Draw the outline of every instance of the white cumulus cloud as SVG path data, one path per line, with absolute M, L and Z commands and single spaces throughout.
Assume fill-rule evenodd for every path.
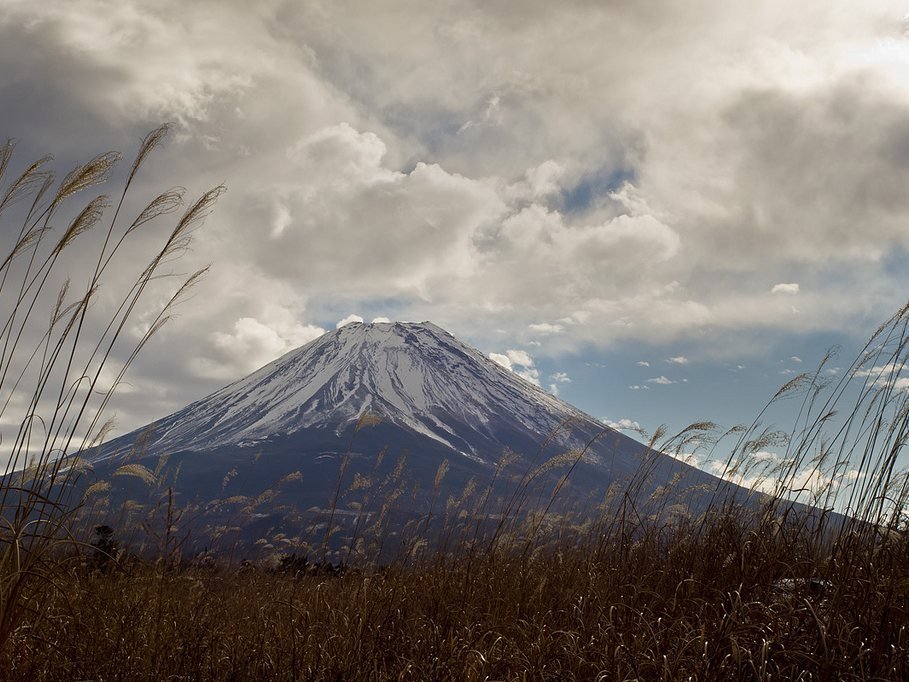
M 360 316 L 355 314 L 350 314 L 336 323 L 336 329 L 340 329 L 346 325 L 353 323 L 363 323 L 365 319 Z
M 3 135 L 19 139 L 20 161 L 55 153 L 60 173 L 108 148 L 130 152 L 144 133 L 165 119 L 177 123 L 170 145 L 135 178 L 136 202 L 174 184 L 188 184 L 191 196 L 223 181 L 230 187 L 200 234 L 185 271 L 213 262 L 213 271 L 167 331 L 168 346 L 194 349 L 188 359 L 150 346 L 134 365 L 130 381 L 155 391 L 161 376 L 178 377 L 155 410 L 175 409 L 241 372 L 241 357 L 262 358 L 305 336 L 291 330 L 391 299 L 401 319 L 432 319 L 468 338 L 490 340 L 486 330 L 503 329 L 502 346 L 538 341 L 546 351 L 707 338 L 727 349 L 759 328 L 764 334 L 851 330 L 902 305 L 905 277 L 887 266 L 887 255 L 909 250 L 906 125 L 909 115 L 909 45 L 899 2 L 871 0 L 834 12 L 824 0 L 745 2 L 566 3 L 478 4 L 429 4 L 367 15 L 342 2 L 290 3 L 159 2 L 74 0 L 59 4 L 11 0 L 0 13 Z M 135 233 L 136 246 L 150 245 L 156 230 Z M 125 417 L 121 423 L 139 425 L 160 414 Z
M 268 324 L 252 317 L 243 317 L 235 321 L 230 331 L 212 333 L 213 348 L 219 353 L 222 371 L 216 373 L 228 378 L 231 371 L 251 372 L 281 355 L 322 335 L 326 331 L 316 326 L 295 324 L 278 321 Z
M 627 418 L 623 418 L 616 421 L 605 418 L 602 421 L 611 428 L 618 430 L 626 430 L 641 431 L 641 425 L 636 421 Z
M 509 349 L 503 354 L 493 352 L 489 354 L 490 359 L 535 385 L 540 386 L 539 371 L 535 366 L 533 358 L 526 351 L 522 350 Z M 557 389 L 553 394 L 558 395 Z
M 513 366 L 510 358 L 506 355 L 493 352 L 489 352 L 489 358 L 509 371 L 513 370 Z
M 661 376 L 653 378 L 647 380 L 647 382 L 651 384 L 662 385 L 668 385 L 673 384 L 678 382 L 671 380 L 665 376 L 661 375 Z
M 560 324 L 542 323 L 533 323 L 528 325 L 528 329 L 533 332 L 544 335 L 551 334 L 557 334 L 564 331 L 564 326 Z
M 779 294 L 794 295 L 800 293 L 800 285 L 797 283 L 778 283 L 771 288 L 771 294 Z

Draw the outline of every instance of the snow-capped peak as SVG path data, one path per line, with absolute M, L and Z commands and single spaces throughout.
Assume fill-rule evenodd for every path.
M 352 322 L 287 354 L 246 377 L 156 423 L 153 441 L 155 451 L 204 449 L 255 441 L 304 429 L 326 427 L 339 432 L 366 412 L 424 435 L 473 456 L 479 456 L 464 430 L 492 436 L 491 419 L 544 438 L 566 418 L 592 419 L 502 367 L 432 323 L 371 323 Z

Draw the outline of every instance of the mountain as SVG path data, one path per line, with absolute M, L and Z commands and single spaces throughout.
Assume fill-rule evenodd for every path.
M 479 490 L 503 502 L 520 490 L 528 506 L 545 502 L 568 468 L 572 471 L 559 499 L 594 508 L 614 483 L 648 500 L 662 486 L 672 483 L 672 500 L 694 506 L 721 481 L 670 457 L 651 450 L 517 376 L 435 325 L 428 323 L 352 323 L 325 335 L 175 413 L 84 454 L 96 477 L 111 485 L 101 503 L 127 523 L 148 512 L 151 501 L 135 502 L 144 489 L 168 490 L 210 530 L 229 528 L 240 534 L 289 535 L 305 520 L 324 526 L 326 513 L 341 520 L 391 506 L 400 513 L 423 514 L 437 501 L 458 500 L 463 504 Z M 504 452 L 510 462 L 500 468 Z
M 426 438 L 456 455 L 481 463 L 494 463 L 504 446 L 514 446 L 514 438 L 526 437 L 536 446 L 562 421 L 572 418 L 588 420 L 593 419 L 505 369 L 429 322 L 420 324 L 391 323 L 349 324 L 281 357 L 233 384 L 151 425 L 155 435 L 147 442 L 149 455 L 187 450 L 200 451 L 234 447 L 256 448 L 295 434 L 310 434 L 314 429 L 340 436 L 363 414 L 369 413 L 415 436 Z M 132 446 L 142 429 L 110 443 L 95 460 L 124 455 Z

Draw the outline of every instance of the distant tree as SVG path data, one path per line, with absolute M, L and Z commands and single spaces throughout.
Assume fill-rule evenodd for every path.
M 118 542 L 113 538 L 114 532 L 113 528 L 107 525 L 99 525 L 94 528 L 95 538 L 91 544 L 94 548 L 94 559 L 97 566 L 101 568 L 105 568 L 109 566 L 111 562 L 116 560 L 119 547 Z

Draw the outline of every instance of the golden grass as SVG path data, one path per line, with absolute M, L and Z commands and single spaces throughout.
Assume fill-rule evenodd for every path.
M 147 155 L 166 137 L 166 125 L 146 136 L 115 202 L 106 193 L 89 198 L 81 207 L 72 205 L 82 193 L 109 181 L 121 156 L 115 152 L 104 153 L 75 168 L 56 184 L 47 156 L 27 166 L 21 173 L 8 179 L 15 145 L 8 141 L 0 150 L 0 226 L 14 241 L 0 265 L 0 416 L 5 424 L 0 455 L 3 459 L 0 483 L 0 649 L 8 648 L 8 642 L 36 610 L 33 604 L 56 585 L 60 543 L 79 544 L 70 534 L 73 506 L 68 494 L 84 468 L 72 454 L 103 440 L 111 425 L 102 417 L 115 389 L 140 350 L 168 319 L 172 308 L 205 271 L 184 278 L 135 343 L 123 331 L 153 281 L 175 276 L 161 269 L 188 248 L 194 230 L 223 190 L 220 186 L 202 195 L 177 221 L 145 264 L 124 283 L 114 278 L 114 269 L 130 270 L 122 249 L 136 230 L 180 208 L 183 200 L 182 189 L 167 190 L 145 207 L 131 224 L 119 220 L 131 184 Z M 112 315 L 99 325 L 88 316 L 105 289 L 112 287 Z M 149 473 L 127 464 L 119 473 L 148 478 Z M 106 489 L 101 485 L 89 488 L 86 494 L 96 504 Z M 69 257 L 75 244 L 85 247 L 77 259 Z M 113 373 L 109 388 L 100 377 Z
M 61 564 L 55 590 L 44 595 L 2 656 L 3 679 L 309 679 L 313 680 L 660 679 L 906 679 L 909 672 L 909 544 L 904 537 L 871 547 L 863 545 L 816 555 L 804 536 L 759 533 L 724 516 L 708 526 L 703 534 L 651 535 L 625 542 L 618 536 L 603 546 L 565 544 L 527 555 L 491 552 L 472 557 L 437 557 L 418 566 L 392 565 L 334 575 L 318 570 L 295 574 L 260 565 L 232 568 L 187 565 L 171 571 L 147 562 L 125 562 L 118 570 L 99 571 L 89 562 Z
M 66 493 L 82 469 L 61 456 L 104 438 L 103 412 L 129 364 L 203 270 L 190 276 L 151 324 L 98 402 L 89 401 L 128 318 L 159 268 L 181 253 L 222 189 L 209 191 L 187 210 L 134 281 L 100 338 L 85 337 L 85 315 L 120 247 L 138 228 L 173 211 L 183 202 L 179 189 L 161 193 L 124 228 L 117 218 L 140 164 L 167 133 L 163 127 L 143 140 L 118 202 L 101 195 L 88 201 L 56 241 L 48 239 L 56 212 L 75 195 L 107 180 L 119 156 L 104 154 L 70 172 L 54 192 L 47 158 L 32 164 L 0 190 L 0 213 L 26 200 L 16 243 L 0 266 L 0 289 L 13 305 L 0 320 L 0 417 L 18 407 L 13 398 L 30 390 L 16 438 L 2 442 L 10 462 L 0 486 L 0 679 L 572 680 L 909 679 L 909 476 L 898 467 L 909 435 L 909 398 L 903 374 L 909 348 L 909 304 L 876 330 L 852 366 L 840 376 L 827 373 L 828 355 L 815 370 L 792 379 L 769 401 L 798 400 L 798 416 L 789 431 L 764 424 L 766 409 L 751 423 L 722 432 L 710 421 L 697 422 L 669 438 L 664 427 L 652 435 L 632 476 L 573 514 L 560 501 L 572 487 L 571 475 L 593 444 L 540 461 L 555 431 L 530 461 L 506 451 L 489 482 L 470 479 L 457 494 L 441 493 L 450 463 L 439 464 L 423 517 L 402 514 L 418 492 L 407 482 L 403 457 L 383 476 L 384 449 L 369 472 L 349 474 L 351 442 L 324 510 L 294 511 L 297 528 L 259 539 L 257 560 L 187 554 L 189 529 L 209 509 L 179 504 L 173 491 L 180 470 L 129 462 L 84 490 L 78 519 Z M 731 506 L 721 488 L 679 492 L 678 480 L 652 481 L 658 454 L 722 453 L 726 476 L 768 492 L 760 510 Z M 307 474 L 295 471 L 256 496 L 232 495 L 233 469 L 223 477 L 224 498 L 207 505 L 223 514 L 204 531 L 212 541 L 238 536 L 259 508 L 277 504 Z M 106 207 L 117 204 L 86 282 L 44 294 L 67 249 L 103 225 Z M 148 496 L 117 505 L 123 523 L 90 542 L 95 520 L 110 516 L 114 489 L 125 480 L 144 483 Z M 12 156 L 12 145 L 0 146 L 0 188 Z M 20 345 L 40 318 L 38 349 Z M 694 515 L 685 504 L 696 497 L 713 503 Z M 816 506 L 822 515 L 811 520 L 793 500 Z M 375 415 L 362 415 L 352 432 L 377 424 Z M 765 448 L 780 450 L 779 458 L 766 459 Z

